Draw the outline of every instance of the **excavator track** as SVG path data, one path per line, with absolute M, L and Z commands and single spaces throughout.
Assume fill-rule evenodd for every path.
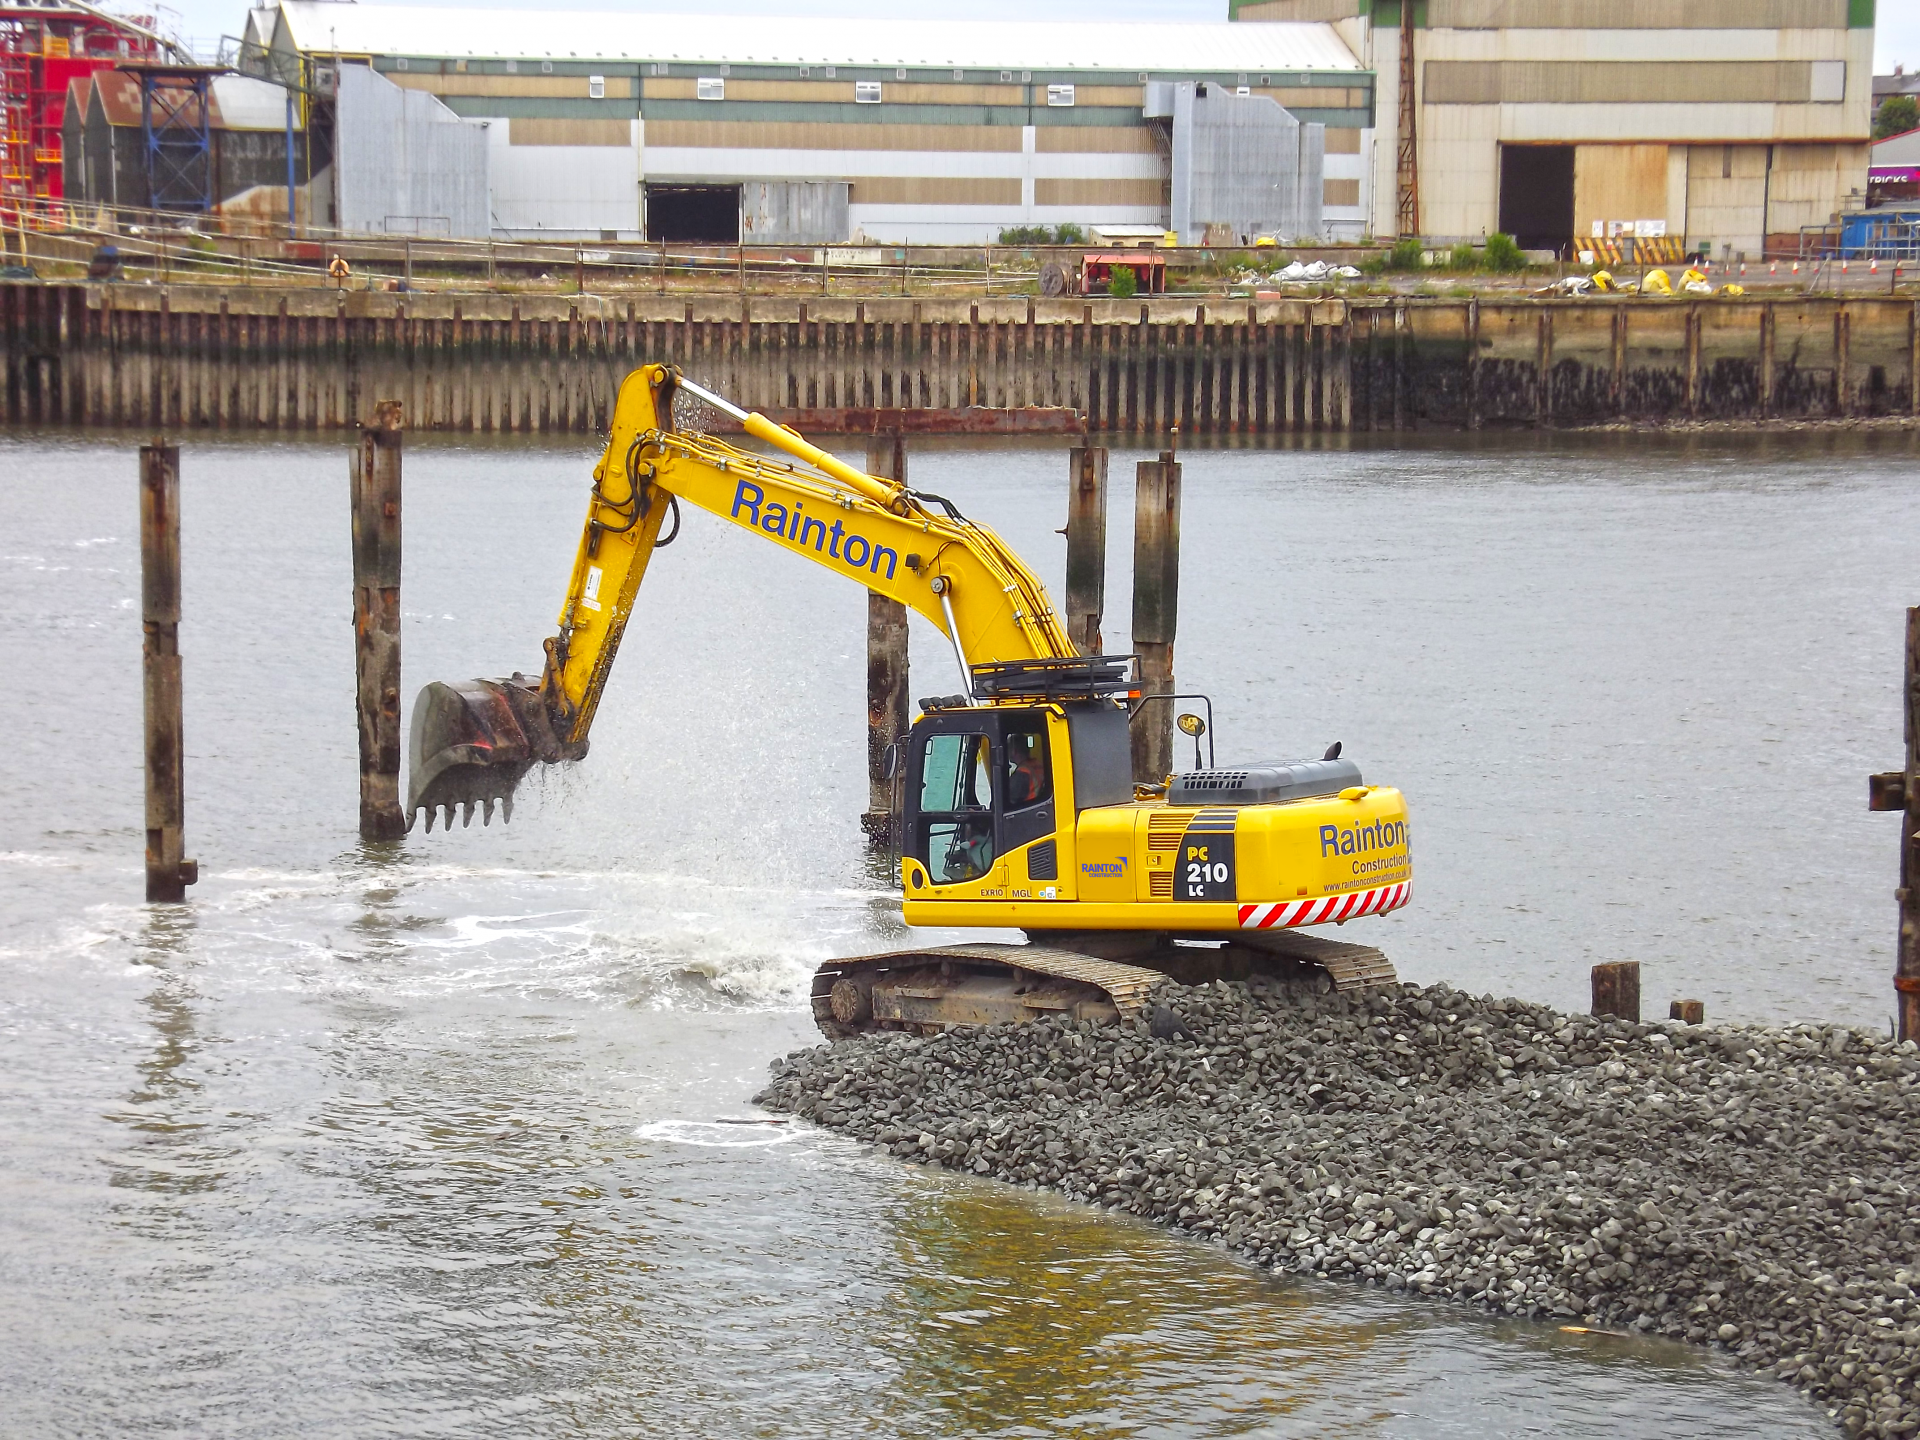
M 1398 983 L 1397 973 L 1389 959 L 1376 947 L 1332 940 L 1301 929 L 1269 932 L 1248 932 L 1233 937 L 1233 944 L 1271 956 L 1319 968 L 1327 974 L 1335 991 L 1344 992 Z
M 983 1025 L 1036 1019 L 1051 1014 L 1106 1021 L 1142 1015 L 1150 988 L 1168 978 L 1163 972 L 1043 945 L 981 943 L 896 951 L 831 961 L 815 972 L 811 1003 L 817 1024 L 831 1040 L 884 1029 L 930 1032 L 962 1025 Z
M 983 943 L 911 949 L 834 960 L 817 969 L 810 1000 L 817 1025 L 830 1040 L 883 1030 L 931 1033 L 948 1028 L 1026 1021 L 1053 1015 L 1107 1022 L 1144 1015 L 1152 987 L 1165 982 L 1190 984 L 1269 973 L 1342 993 L 1397 982 L 1393 966 L 1379 949 L 1295 932 L 1235 936 L 1228 946 L 1175 946 L 1165 936 L 1122 933 L 1091 937 L 1089 942 L 1145 963 L 1134 964 L 1056 945 Z

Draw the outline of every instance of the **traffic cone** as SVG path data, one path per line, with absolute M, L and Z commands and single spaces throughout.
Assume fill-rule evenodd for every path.
M 1877 257 L 1870 260 L 1870 274 L 1877 274 L 1878 270 Z

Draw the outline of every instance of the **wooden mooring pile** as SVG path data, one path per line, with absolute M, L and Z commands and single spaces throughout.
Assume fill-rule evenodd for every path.
M 375 397 L 400 399 L 414 430 L 583 433 L 604 428 L 620 378 L 642 361 L 668 359 L 702 384 L 770 413 L 1071 410 L 1091 432 L 1161 436 L 1177 423 L 1186 437 L 1484 427 L 1563 428 L 1615 422 L 1920 415 L 1920 305 L 1910 299 L 1821 297 L 1667 300 L 1412 299 L 1215 301 L 817 299 L 718 295 L 697 299 L 22 283 L 0 285 L 5 424 L 282 430 L 348 429 L 372 421 Z

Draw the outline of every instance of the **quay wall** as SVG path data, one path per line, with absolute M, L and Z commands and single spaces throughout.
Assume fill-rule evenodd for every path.
M 1920 416 L 1920 301 L 1893 297 L 1624 300 L 1455 299 L 1109 300 L 598 296 L 20 283 L 0 285 L 0 412 L 5 424 L 303 430 L 346 429 L 370 420 L 377 399 L 400 399 L 409 429 L 587 433 L 604 427 L 619 379 L 638 362 L 665 358 L 738 403 L 759 409 L 1065 407 L 1084 412 L 1092 431 L 1159 437 L 1176 420 L 1185 436 L 1579 426 L 1705 420 Z

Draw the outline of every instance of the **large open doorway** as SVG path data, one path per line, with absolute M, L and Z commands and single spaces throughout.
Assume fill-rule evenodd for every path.
M 736 185 L 650 185 L 646 186 L 647 240 L 681 243 L 738 244 L 740 240 L 740 187 Z
M 1575 147 L 1568 145 L 1502 145 L 1499 199 L 1499 229 L 1512 236 L 1521 248 L 1565 252 L 1574 239 L 1575 190 Z

